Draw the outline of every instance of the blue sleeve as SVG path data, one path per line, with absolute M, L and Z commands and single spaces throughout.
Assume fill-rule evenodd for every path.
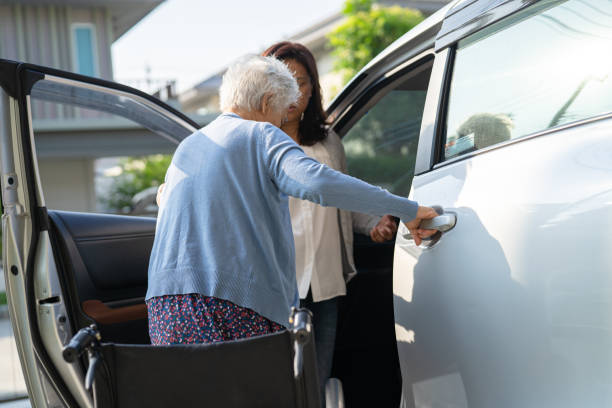
M 337 171 L 307 156 L 299 146 L 287 135 L 275 126 L 266 124 L 263 130 L 262 147 L 262 154 L 270 176 L 280 191 L 288 195 L 313 202 L 323 206 L 328 206 L 380 216 L 390 214 L 398 217 L 404 221 L 408 221 L 415 218 L 418 207 L 417 203 L 402 197 L 394 195 L 383 189 Z

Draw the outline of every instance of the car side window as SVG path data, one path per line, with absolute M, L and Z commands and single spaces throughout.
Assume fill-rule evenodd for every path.
M 387 189 L 397 195 L 407 196 L 410 191 L 414 170 L 418 140 L 428 84 L 431 71 L 431 62 L 426 62 L 384 88 L 371 99 L 377 100 L 343 137 L 347 160 L 348 174 Z
M 609 50 L 612 39 L 612 3 L 608 1 L 586 0 L 551 1 L 544 0 L 507 19 L 469 37 L 459 43 L 456 52 L 448 102 L 443 161 L 472 151 L 572 122 L 607 113 L 612 111 L 612 54 Z
M 34 83 L 31 94 L 32 128 L 35 141 L 37 161 L 45 201 L 48 208 L 58 210 L 134 215 L 155 216 L 157 212 L 155 200 L 158 185 L 162 182 L 172 154 L 180 141 L 195 129 L 191 125 L 181 122 L 145 99 L 126 92 L 51 76 Z

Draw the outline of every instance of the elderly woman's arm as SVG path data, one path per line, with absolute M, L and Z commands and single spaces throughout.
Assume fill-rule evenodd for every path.
M 271 176 L 280 190 L 287 194 L 301 199 L 305 199 L 324 206 L 331 206 L 347 210 L 376 215 L 390 214 L 400 218 L 405 222 L 413 219 L 417 216 L 418 203 L 392 194 L 385 190 L 334 170 L 305 155 L 301 148 L 290 138 L 276 127 L 267 124 L 264 129 L 263 146 L 263 153 L 265 162 Z

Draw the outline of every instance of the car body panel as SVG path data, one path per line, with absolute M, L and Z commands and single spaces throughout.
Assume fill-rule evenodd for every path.
M 610 207 L 612 202 L 612 119 L 608 118 L 530 139 L 447 165 L 415 177 L 411 197 L 423 204 L 437 204 L 457 214 L 457 226 L 429 248 L 418 248 L 398 235 L 394 261 L 394 300 L 398 346 L 403 377 L 404 406 L 445 405 L 444 398 L 450 396 L 472 407 L 605 406 L 610 404 L 612 377 L 611 327 L 612 317 L 607 311 L 612 305 L 612 258 L 606 247 L 612 240 Z
M 435 47 L 437 52 L 457 42 L 473 33 L 482 29 L 500 20 L 529 6 L 538 2 L 542 4 L 549 4 L 552 2 L 537 0 L 495 0 L 491 1 L 465 1 L 454 4 L 445 15 L 443 24 L 437 35 Z

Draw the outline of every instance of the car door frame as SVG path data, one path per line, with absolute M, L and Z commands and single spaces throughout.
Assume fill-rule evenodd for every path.
M 351 104 L 349 108 L 336 117 L 331 126 L 338 135 L 342 138 L 367 112 L 374 105 L 388 93 L 384 92 L 388 89 L 393 89 L 393 86 L 402 82 L 408 74 L 423 65 L 434 60 L 434 55 L 433 50 L 429 49 L 418 54 L 391 70 L 386 72 L 375 79 L 370 84 Z
M 198 128 L 197 124 L 186 116 L 155 98 L 140 91 L 112 82 L 31 64 L 5 60 L 0 60 L 0 145 L 2 149 L 2 176 L 1 181 L 3 208 L 3 262 L 11 321 L 29 396 L 34 406 L 44 406 L 50 401 L 67 406 L 92 406 L 91 397 L 82 387 L 83 367 L 76 363 L 70 366 L 56 366 L 61 354 L 61 349 L 49 352 L 40 330 L 64 331 L 72 335 L 75 331 L 66 315 L 65 302 L 61 301 L 60 293 L 69 293 L 66 287 L 61 288 L 61 280 L 57 277 L 56 264 L 49 234 L 49 221 L 45 204 L 36 157 L 30 96 L 34 84 L 40 80 L 52 78 L 86 88 L 91 88 L 130 96 L 192 131 Z M 37 300 L 36 285 L 48 288 L 49 293 L 44 292 L 45 298 Z M 50 321 L 49 316 L 55 316 L 58 320 Z M 54 274 L 55 279 L 48 278 Z
M 437 110 L 439 96 L 443 88 L 439 84 L 446 71 L 446 64 L 448 60 L 448 50 L 437 55 L 434 50 L 434 44 L 432 40 L 429 46 L 407 58 L 405 54 L 396 58 L 393 64 L 388 64 L 384 69 L 380 69 L 375 75 L 371 73 L 367 79 L 367 84 L 362 84 L 363 90 L 356 96 L 349 101 L 344 100 L 337 104 L 345 106 L 345 110 L 336 110 L 332 115 L 332 128 L 342 137 L 382 98 L 392 89 L 407 79 L 413 71 L 414 72 L 425 65 L 430 72 L 429 84 L 427 90 L 422 120 L 418 136 L 419 140 L 417 150 L 422 148 L 422 136 L 424 131 L 434 134 L 433 129 L 425 124 L 435 119 L 435 114 L 427 116 L 428 106 L 433 104 Z M 390 253 L 392 253 L 394 243 L 390 241 Z M 381 67 L 373 66 L 372 72 Z M 359 256 L 357 247 L 355 257 Z M 422 154 L 419 150 L 416 157 L 418 161 L 418 154 Z M 436 85 L 433 89 L 431 84 Z M 386 245 L 384 244 L 372 244 L 376 245 Z

